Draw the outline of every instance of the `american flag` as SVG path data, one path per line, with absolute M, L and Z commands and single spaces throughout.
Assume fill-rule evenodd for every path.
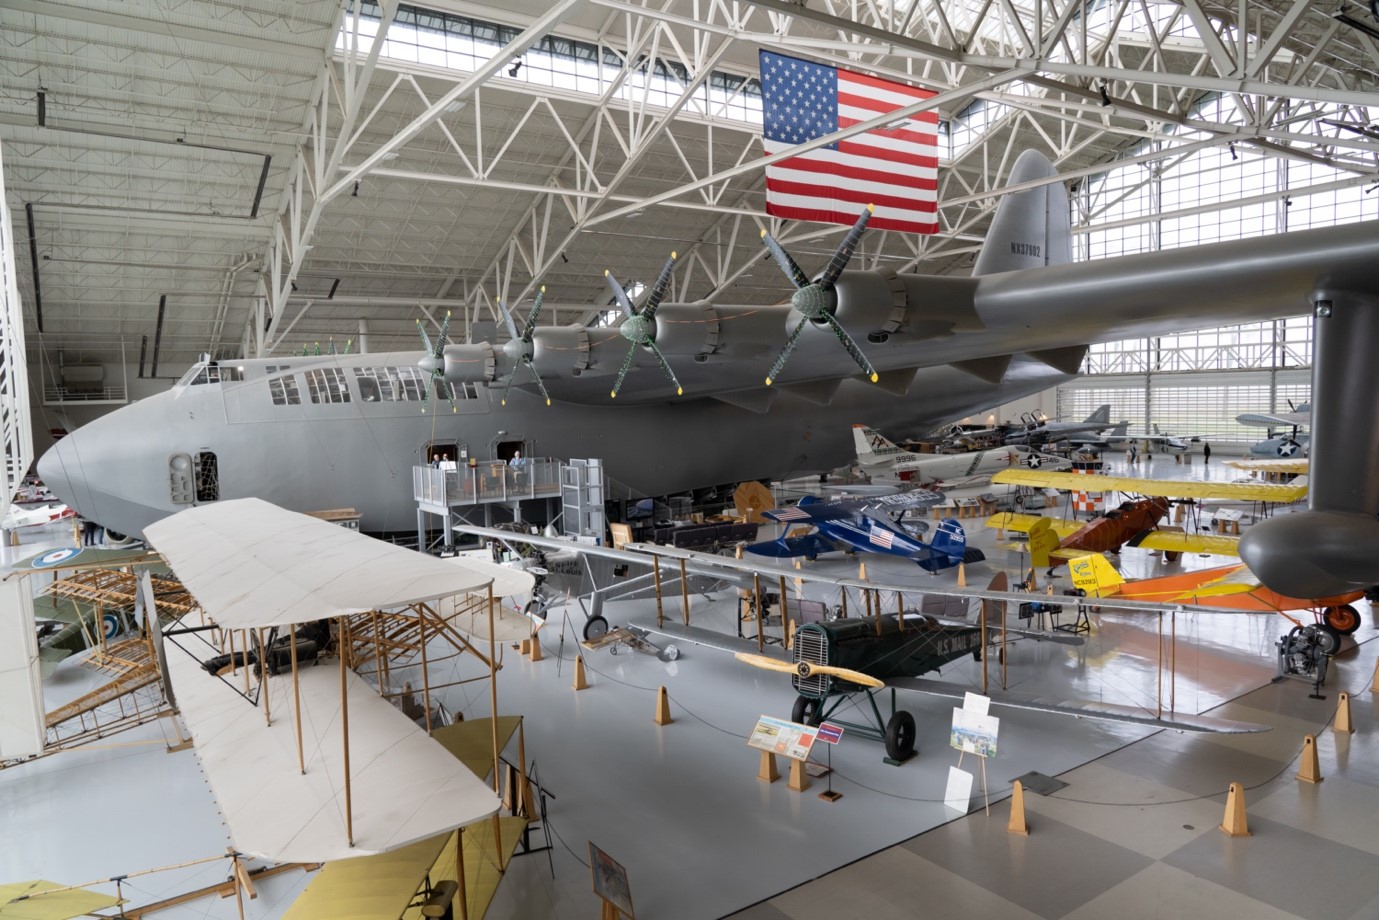
M 866 204 L 876 205 L 869 227 L 915 233 L 937 232 L 937 112 L 927 111 L 911 116 L 901 127 L 876 129 L 767 166 L 767 213 L 775 217 L 852 224 Z M 773 154 L 936 95 L 931 91 L 761 50 L 760 66 L 763 95 L 763 137 L 767 154 Z
M 886 549 L 892 548 L 892 542 L 893 534 L 889 531 L 880 528 L 873 524 L 869 536 L 870 542 Z

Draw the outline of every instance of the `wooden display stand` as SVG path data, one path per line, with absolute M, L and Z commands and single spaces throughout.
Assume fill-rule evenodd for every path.
M 780 779 L 780 775 L 777 766 L 775 756 L 772 752 L 762 751 L 759 771 L 757 775 L 758 779 L 768 783 L 772 783 Z
M 805 769 L 805 761 L 791 758 L 787 787 L 792 790 L 801 792 L 807 789 L 811 784 Z

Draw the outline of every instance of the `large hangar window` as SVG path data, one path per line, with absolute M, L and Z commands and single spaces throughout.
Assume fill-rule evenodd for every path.
M 312 403 L 349 403 L 351 399 L 343 370 L 339 368 L 319 368 L 306 371 L 304 375 L 309 395 Z
M 417 367 L 361 367 L 353 369 L 362 401 L 369 402 L 418 401 L 422 399 L 425 385 L 425 374 Z

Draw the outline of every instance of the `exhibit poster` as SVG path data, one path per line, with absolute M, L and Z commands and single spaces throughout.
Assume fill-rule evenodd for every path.
M 748 739 L 748 745 L 774 754 L 779 754 L 798 760 L 806 760 L 819 732 L 817 728 L 762 715 Z
M 593 890 L 596 895 L 611 904 L 627 918 L 634 918 L 628 879 L 624 868 L 590 841 L 589 848 Z
M 949 745 L 960 751 L 986 757 L 994 756 L 997 749 L 997 738 L 999 727 L 999 717 L 979 714 L 963 708 L 954 707 Z

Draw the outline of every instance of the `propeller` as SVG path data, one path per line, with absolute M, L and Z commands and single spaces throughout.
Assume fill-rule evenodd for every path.
M 787 662 L 765 656 L 741 652 L 734 655 L 737 659 L 755 667 L 785 673 L 793 673 L 804 679 L 819 674 L 835 677 L 862 686 L 874 688 L 883 688 L 886 684 L 877 678 L 855 670 L 813 663 L 807 661 Z
M 519 336 L 513 316 L 500 300 L 498 305 L 510 334 L 510 340 L 503 345 L 504 353 L 515 363 L 502 393 L 501 404 L 505 407 L 507 394 L 515 379 L 519 366 L 524 365 L 529 369 L 547 405 L 551 406 L 551 399 L 538 373 L 532 363 L 534 354 L 533 338 L 537 319 L 541 310 L 545 292 L 544 284 L 538 294 L 525 322 L 522 334 Z
M 417 328 L 423 343 L 425 354 L 418 363 L 419 367 L 430 376 L 422 395 L 422 412 L 426 412 L 426 407 L 430 393 L 436 383 L 445 384 L 444 373 L 444 349 L 452 314 L 448 310 L 441 324 L 438 336 L 434 343 L 429 337 L 420 319 L 417 320 Z M 453 396 L 453 391 L 450 391 L 450 402 L 453 412 L 457 411 Z
M 654 315 L 667 291 L 671 274 L 677 254 L 673 252 L 662 269 L 645 302 L 640 309 L 636 308 L 616 278 L 608 270 L 604 273 L 616 301 L 627 317 L 619 327 L 620 332 L 631 344 L 610 395 L 615 399 L 632 364 L 637 346 L 650 348 L 676 388 L 677 395 L 683 395 L 683 389 L 666 359 L 655 343 L 656 330 Z
M 877 382 L 878 374 L 852 338 L 833 316 L 837 306 L 836 282 L 852 256 L 874 208 L 869 204 L 846 235 L 821 275 L 812 282 L 772 236 L 763 229 L 762 239 L 779 267 L 795 286 L 796 290 L 791 296 L 791 307 L 802 315 L 764 381 L 769 386 L 776 380 L 794 349 L 807 321 L 827 323 L 843 346 L 871 382 Z

